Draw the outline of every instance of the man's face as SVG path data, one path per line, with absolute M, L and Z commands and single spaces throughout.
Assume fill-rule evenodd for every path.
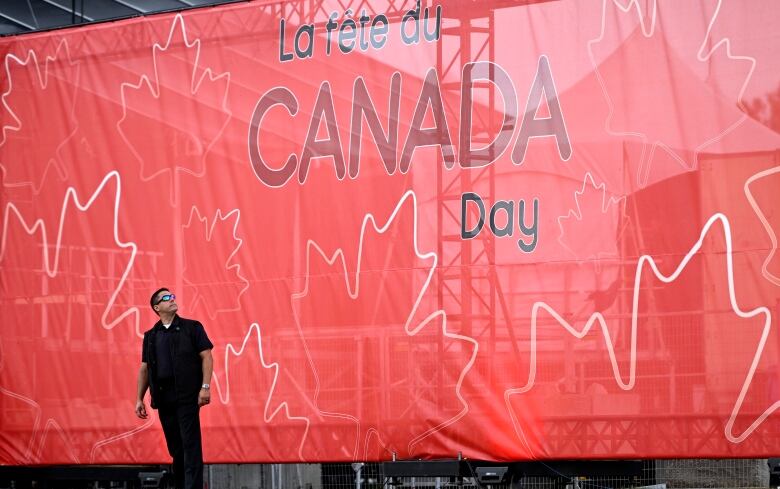
M 178 310 L 178 306 L 175 300 L 175 295 L 167 290 L 163 290 L 157 294 L 155 301 L 158 303 L 155 306 L 158 314 L 169 313 L 174 313 Z

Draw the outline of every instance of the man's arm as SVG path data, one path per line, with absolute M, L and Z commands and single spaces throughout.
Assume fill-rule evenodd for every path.
M 135 412 L 138 418 L 144 419 L 148 416 L 143 399 L 149 386 L 148 370 L 148 366 L 146 362 L 142 362 L 139 371 L 137 386 L 137 396 Z
M 207 349 L 200 352 L 200 356 L 202 361 L 202 374 L 203 384 L 210 384 L 213 370 L 213 359 L 211 349 Z M 210 388 L 202 388 L 199 393 L 198 402 L 199 406 L 202 406 L 210 402 Z

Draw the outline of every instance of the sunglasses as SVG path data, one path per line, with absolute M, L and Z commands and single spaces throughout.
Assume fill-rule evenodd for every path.
M 155 304 L 156 305 L 162 302 L 166 302 L 172 300 L 176 298 L 175 294 L 165 294 L 156 301 Z

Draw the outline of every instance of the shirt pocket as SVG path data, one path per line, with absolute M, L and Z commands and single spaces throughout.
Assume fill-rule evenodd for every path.
M 177 350 L 176 355 L 182 357 L 191 357 L 197 355 L 194 346 L 191 336 L 182 330 L 178 332 L 177 345 Z

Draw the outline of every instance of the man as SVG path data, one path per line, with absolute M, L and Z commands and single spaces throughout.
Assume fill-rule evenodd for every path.
M 160 320 L 144 334 L 141 365 L 137 385 L 136 415 L 143 419 L 149 417 L 143 399 L 148 388 L 151 393 L 151 407 L 157 409 L 164 433 L 168 450 L 173 459 L 173 473 L 177 489 L 203 489 L 203 464 L 199 409 L 210 402 L 210 382 L 213 366 L 211 350 L 213 346 L 200 322 L 180 317 L 176 313 L 178 309 L 174 294 L 167 288 L 160 288 L 151 295 L 150 304 Z

